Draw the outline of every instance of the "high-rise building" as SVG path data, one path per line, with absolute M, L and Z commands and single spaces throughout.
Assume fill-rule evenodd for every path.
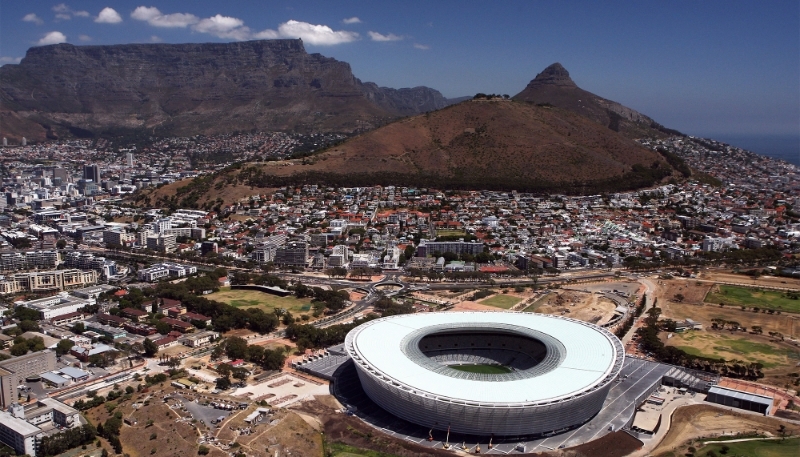
M 55 181 L 56 178 L 60 178 L 62 183 L 66 183 L 68 180 L 68 172 L 65 168 L 59 167 L 54 167 L 52 171 L 52 177 Z
M 99 166 L 95 164 L 91 165 L 84 165 L 83 170 L 83 176 L 82 176 L 84 180 L 91 180 L 95 183 L 99 185 L 100 183 L 100 173 Z
M 27 139 L 26 137 L 22 137 L 21 144 L 22 146 L 26 146 L 27 144 Z
M 133 153 L 129 152 L 126 155 L 126 159 L 127 167 L 133 167 L 134 163 Z

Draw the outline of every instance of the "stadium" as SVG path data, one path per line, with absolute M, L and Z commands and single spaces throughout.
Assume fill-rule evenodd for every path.
M 346 336 L 345 349 L 354 362 L 360 383 L 369 398 L 389 413 L 413 423 L 434 429 L 483 436 L 545 436 L 575 428 L 587 422 L 599 412 L 613 383 L 624 365 L 624 350 L 619 340 L 606 330 L 592 324 L 564 317 L 512 312 L 446 312 L 392 316 L 368 322 L 354 329 Z

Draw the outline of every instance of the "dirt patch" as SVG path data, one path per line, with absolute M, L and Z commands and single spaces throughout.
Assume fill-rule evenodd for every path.
M 703 304 L 706 295 L 714 284 L 708 282 L 693 280 L 658 280 L 659 289 L 657 294 L 659 305 L 666 300 L 691 304 Z M 683 296 L 683 300 L 678 300 L 674 297 L 679 294 Z
M 539 313 L 555 315 L 564 315 L 573 318 L 600 325 L 608 321 L 613 317 L 615 309 L 617 305 L 611 300 L 601 295 L 571 290 L 558 290 L 548 295 L 542 303 L 538 305 L 535 311 Z
M 755 326 L 760 326 L 765 334 L 771 331 L 781 333 L 787 336 L 792 335 L 793 327 L 796 334 L 800 329 L 800 323 L 795 323 L 790 314 L 770 314 L 748 310 L 744 311 L 739 307 L 726 306 L 722 307 L 715 304 L 701 304 L 679 303 L 672 301 L 659 299 L 658 305 L 662 310 L 662 317 L 680 321 L 689 318 L 702 323 L 705 328 L 710 328 L 712 324 L 712 319 L 721 319 L 738 322 L 749 329 Z
M 693 440 L 700 438 L 708 438 L 717 437 L 723 434 L 729 435 L 739 433 L 764 433 L 776 434 L 780 425 L 785 425 L 789 431 L 796 435 L 800 430 L 800 426 L 768 417 L 734 412 L 708 405 L 691 405 L 679 409 L 674 412 L 669 432 L 651 454 L 658 455 L 680 450 L 689 446 Z M 677 453 L 682 455 L 682 451 Z
M 629 454 L 639 449 L 643 446 L 642 442 L 627 433 L 618 431 L 606 435 L 596 440 L 560 452 L 558 455 L 565 457 L 621 457 Z

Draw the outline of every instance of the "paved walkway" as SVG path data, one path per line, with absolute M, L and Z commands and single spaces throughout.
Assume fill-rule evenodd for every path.
M 644 446 L 639 450 L 629 455 L 628 457 L 645 457 L 651 455 L 651 452 L 661 443 L 671 427 L 672 415 L 679 407 L 703 403 L 704 395 L 698 395 L 678 399 L 667 405 L 661 412 L 662 421 L 658 431 L 654 434 L 652 438 L 646 438 L 642 439 Z

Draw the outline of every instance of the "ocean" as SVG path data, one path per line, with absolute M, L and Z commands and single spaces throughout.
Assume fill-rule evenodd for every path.
M 800 166 L 800 136 L 794 135 L 715 135 L 707 137 L 744 149 L 763 155 L 787 161 L 796 165 Z

